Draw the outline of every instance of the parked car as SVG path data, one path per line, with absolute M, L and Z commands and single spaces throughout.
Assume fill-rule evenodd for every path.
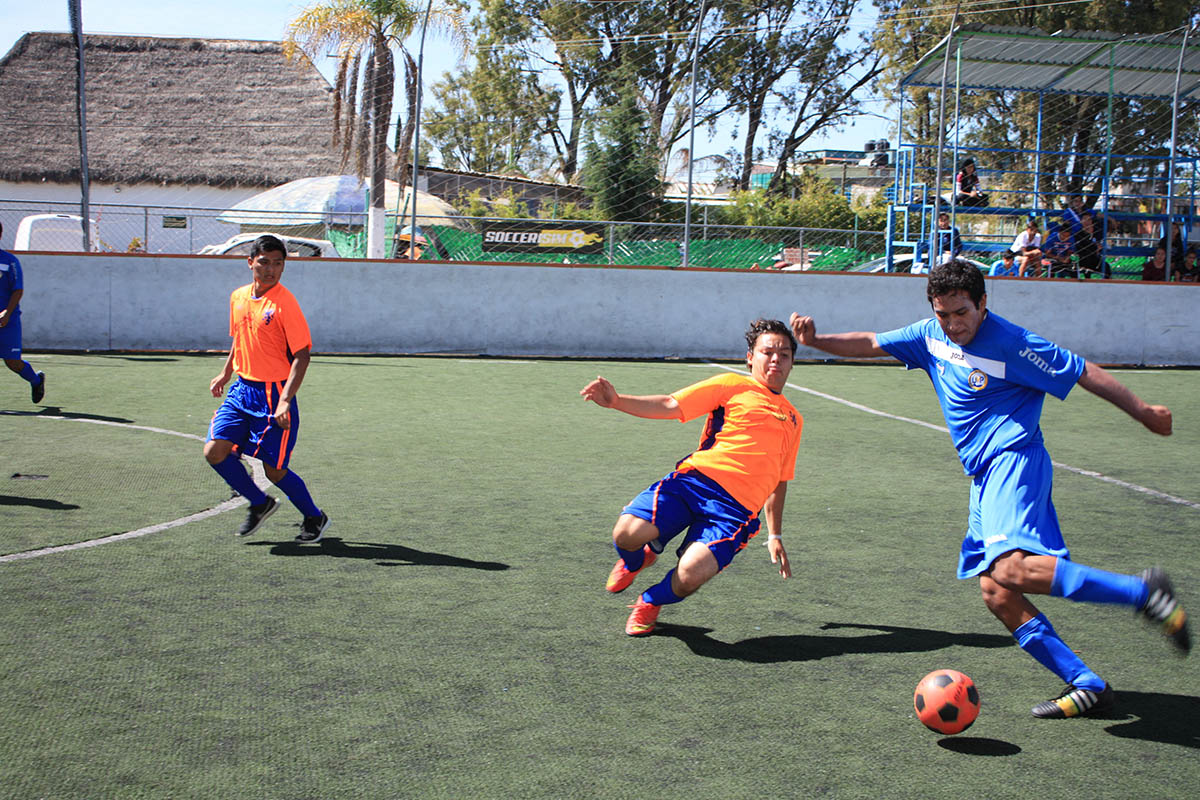
M 905 254 L 898 254 L 893 257 L 893 272 L 900 273 L 907 273 L 911 272 L 924 273 L 928 271 L 923 262 L 917 262 L 917 269 L 913 271 L 913 256 L 910 252 Z M 887 271 L 887 260 L 885 255 L 846 270 L 850 272 L 883 273 Z M 991 266 L 970 258 L 965 259 L 974 265 L 987 275 Z M 785 271 L 799 269 L 796 267 L 784 267 Z
M 289 257 L 305 257 L 338 258 L 342 257 L 330 240 L 289 236 L 272 233 L 282 241 L 287 249 Z M 197 252 L 202 255 L 238 255 L 248 257 L 253 241 L 263 234 L 262 232 L 236 234 L 224 242 L 205 246 Z
M 40 251 L 81 252 L 85 250 L 83 242 L 83 220 L 81 216 L 66 214 L 37 214 L 24 217 L 18 224 L 13 249 L 20 251 L 36 250 Z M 89 219 L 91 251 L 99 251 L 100 245 L 97 223 Z

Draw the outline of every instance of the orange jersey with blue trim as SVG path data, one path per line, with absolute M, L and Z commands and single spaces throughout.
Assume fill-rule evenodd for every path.
M 681 471 L 697 470 L 716 482 L 748 510 L 757 513 L 780 482 L 792 479 L 804 419 L 783 395 L 775 393 L 749 376 L 730 373 L 716 376 L 689 386 L 672 394 L 681 409 L 683 423 L 708 413 L 698 449 L 681 461 L 677 468 Z
M 264 382 L 285 382 L 289 376 L 293 354 L 311 346 L 311 336 L 306 320 L 295 297 L 281 284 L 277 283 L 261 297 L 253 297 L 253 283 L 232 291 L 230 299 L 230 334 L 233 339 L 233 366 L 236 373 L 248 380 Z

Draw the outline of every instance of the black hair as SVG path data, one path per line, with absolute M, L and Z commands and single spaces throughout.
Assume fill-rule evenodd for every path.
M 749 350 L 753 351 L 760 336 L 766 333 L 772 333 L 784 335 L 788 340 L 794 357 L 797 347 L 797 343 L 789 327 L 781 320 L 760 318 L 751 322 L 745 336 Z
M 966 291 L 975 307 L 979 308 L 979 303 L 986 294 L 986 288 L 984 278 L 980 270 L 967 260 L 961 258 L 957 258 L 945 263 L 933 267 L 929 274 L 927 286 L 927 298 L 931 304 L 935 298 L 947 295 L 961 290 Z
M 268 234 L 264 234 L 255 239 L 250 249 L 249 258 L 252 260 L 267 252 L 281 252 L 286 260 L 287 252 L 285 245 L 278 237 Z

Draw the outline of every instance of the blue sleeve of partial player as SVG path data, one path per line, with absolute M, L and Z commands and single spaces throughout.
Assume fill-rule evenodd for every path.
M 878 346 L 905 364 L 908 369 L 928 369 L 930 357 L 925 335 L 925 328 L 930 320 L 923 320 L 895 330 L 876 334 L 876 341 Z
M 1007 359 L 1008 379 L 1016 383 L 1036 389 L 1064 400 L 1083 373 L 1087 362 L 1084 358 L 1029 331 L 1024 331 L 1021 343 L 1015 354 Z

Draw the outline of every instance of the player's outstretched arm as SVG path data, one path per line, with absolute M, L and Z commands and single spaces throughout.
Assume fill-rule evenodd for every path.
M 1077 383 L 1083 388 L 1123 410 L 1146 427 L 1150 431 L 1166 437 L 1172 433 L 1172 414 L 1166 406 L 1148 404 L 1103 368 L 1087 360 L 1084 372 Z
M 811 316 L 803 316 L 794 312 L 789 319 L 793 333 L 800 344 L 843 357 L 866 358 L 888 356 L 887 352 L 878 346 L 875 333 L 867 331 L 817 335 L 815 322 Z
M 789 559 L 781 537 L 782 533 L 782 515 L 787 493 L 787 481 L 780 481 L 775 489 L 764 504 L 763 515 L 767 527 L 768 537 L 767 545 L 772 564 L 778 564 L 781 577 L 787 579 L 792 575 Z
M 599 376 L 582 389 L 580 394 L 585 400 L 589 400 L 602 407 L 615 409 L 636 417 L 652 419 L 679 419 L 681 411 L 675 399 L 669 395 L 636 396 L 619 394 L 608 380 Z

